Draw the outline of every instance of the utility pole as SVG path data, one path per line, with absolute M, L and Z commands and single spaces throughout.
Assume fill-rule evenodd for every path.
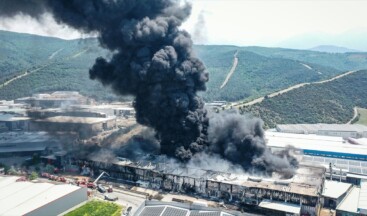
M 340 166 L 340 183 L 342 179 L 342 168 Z
M 329 163 L 330 179 L 332 182 L 332 174 L 333 176 L 332 169 L 332 163 Z
M 343 168 L 339 167 L 340 173 L 339 172 L 340 178 L 341 179 L 339 179 L 341 183 L 342 179 L 342 169 Z M 334 167 L 337 168 L 335 165 L 334 163 Z

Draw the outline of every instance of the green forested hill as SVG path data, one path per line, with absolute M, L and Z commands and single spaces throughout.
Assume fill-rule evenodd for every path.
M 243 111 L 252 113 L 257 116 L 260 116 L 268 127 L 273 127 L 277 124 L 300 123 L 347 123 L 353 116 L 353 110 L 354 106 L 367 108 L 367 70 L 362 70 L 329 82 L 318 84 L 311 84 L 265 100 L 261 103 L 246 107 L 241 108 Z
M 77 41 L 73 41 L 73 45 L 68 47 L 64 53 L 54 57 L 54 59 L 41 61 L 32 68 L 47 65 L 41 69 L 28 75 L 14 81 L 5 86 L 0 85 L 0 99 L 11 99 L 28 96 L 34 93 L 38 93 L 45 92 L 65 90 L 75 91 L 79 91 L 84 95 L 103 100 L 112 100 L 117 98 L 109 88 L 105 88 L 98 82 L 89 79 L 89 69 L 93 64 L 95 60 L 98 56 L 104 56 L 108 53 L 98 47 L 95 40 L 89 42 L 77 43 Z
M 331 77 L 341 72 L 340 70 L 332 68 L 294 60 L 278 58 L 270 58 L 250 52 L 239 49 L 237 54 L 238 60 L 238 64 L 235 71 L 225 87 L 221 89 L 219 89 L 230 69 L 231 65 L 225 65 L 224 62 L 233 62 L 233 54 L 237 51 L 235 50 L 222 54 L 223 58 L 226 58 L 221 67 L 209 64 L 204 60 L 207 65 L 210 76 L 210 80 L 208 84 L 208 91 L 203 94 L 204 98 L 208 101 L 218 100 L 235 101 L 259 97 L 290 86 L 303 82 L 313 82 Z M 216 64 L 222 60 L 218 57 Z M 229 55 L 232 59 L 227 59 Z
M 359 53 L 360 58 L 349 54 L 338 54 L 337 58 L 332 54 L 308 51 L 257 47 L 244 47 L 213 45 L 208 46 L 195 46 L 194 50 L 206 65 L 210 78 L 207 91 L 201 93 L 206 101 L 221 100 L 234 101 L 250 99 L 266 95 L 270 93 L 299 83 L 316 81 L 326 79 L 351 69 L 367 67 L 367 60 L 363 57 L 365 53 Z M 108 55 L 107 51 L 99 47 L 96 39 L 74 40 L 68 41 L 54 38 L 0 31 L 0 99 L 13 99 L 19 97 L 28 96 L 35 93 L 58 90 L 74 90 L 99 99 L 111 99 L 115 98 L 109 89 L 103 88 L 98 82 L 89 80 L 88 70 L 96 57 Z M 232 66 L 234 55 L 238 50 L 238 66 L 224 88 L 220 88 Z M 15 80 L 7 85 L 2 86 L 6 81 L 27 71 L 37 68 L 43 65 L 49 65 L 40 70 Z
M 34 93 L 62 90 L 70 90 L 79 91 L 84 95 L 93 97 L 99 99 L 117 99 L 108 88 L 104 88 L 100 83 L 90 80 L 88 70 L 97 57 L 107 55 L 107 51 L 100 48 L 96 39 L 74 40 L 63 40 L 54 38 L 0 31 L 0 99 L 13 99 L 21 97 L 29 96 Z M 24 73 L 25 71 L 31 72 L 25 76 L 15 80 L 5 86 L 1 84 L 12 78 Z M 41 69 L 35 72 L 31 71 L 41 67 Z
M 75 46 L 76 41 L 67 41 L 55 38 L 47 37 L 43 37 L 27 34 L 14 33 L 0 30 L 0 83 L 4 82 L 7 79 L 24 72 L 24 70 L 29 69 L 40 64 L 54 60 L 57 56 L 58 58 L 70 54 Z

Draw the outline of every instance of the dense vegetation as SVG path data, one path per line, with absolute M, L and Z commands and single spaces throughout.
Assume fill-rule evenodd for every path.
M 205 101 L 224 100 L 230 101 L 247 100 L 266 95 L 299 83 L 316 81 L 332 77 L 347 70 L 359 68 L 367 68 L 366 53 L 350 54 L 334 54 L 309 51 L 274 48 L 223 46 L 217 46 L 194 46 L 195 52 L 204 62 L 210 75 L 210 79 L 207 85 L 207 91 L 201 93 Z M 34 93 L 61 90 L 73 90 L 78 91 L 87 96 L 102 100 L 113 100 L 118 99 L 109 88 L 105 88 L 99 83 L 89 79 L 88 70 L 98 56 L 107 56 L 108 52 L 99 47 L 96 39 L 76 40 L 68 41 L 54 38 L 0 31 L 0 100 L 5 99 L 14 99 L 20 97 L 29 96 Z M 234 55 L 238 50 L 239 63 L 232 77 L 224 88 L 220 88 L 232 66 Z M 18 79 L 5 86 L 1 84 L 14 77 L 44 65 L 48 66 Z
M 236 101 L 248 98 L 249 99 L 262 96 L 288 87 L 299 83 L 316 81 L 334 76 L 340 72 L 339 70 L 314 64 L 307 63 L 303 63 L 299 61 L 279 58 L 270 58 L 246 51 L 239 50 L 237 55 L 238 59 L 238 64 L 236 69 L 226 86 L 220 90 L 220 87 L 229 71 L 231 66 L 224 67 L 220 68 L 207 63 L 203 57 L 204 61 L 208 66 L 208 70 L 210 74 L 210 80 L 208 84 L 208 90 L 203 96 L 208 101 L 219 100 Z M 224 57 L 231 56 L 231 59 L 226 58 L 225 61 L 232 63 L 233 61 L 233 55 L 236 50 L 231 51 Z M 216 62 L 220 62 L 219 58 Z
M 24 64 L 20 63 L 16 68 L 20 67 L 30 72 L 28 75 L 14 81 L 5 86 L 0 83 L 0 99 L 5 99 L 9 100 L 21 97 L 29 96 L 34 93 L 38 93 L 54 91 L 78 91 L 85 95 L 101 100 L 116 100 L 117 98 L 109 88 L 105 88 L 98 82 L 89 79 L 88 71 L 98 56 L 103 56 L 108 55 L 106 51 L 98 47 L 96 39 L 66 41 L 52 38 L 42 37 L 23 34 L 19 34 L 21 37 L 15 40 L 16 44 L 20 44 L 28 42 L 36 46 L 40 45 L 38 40 L 33 39 L 32 37 L 45 39 L 48 49 L 44 48 L 32 59 L 34 55 L 30 53 L 27 55 L 31 60 Z M 18 71 L 14 70 L 0 70 L 4 82 L 11 76 L 10 78 L 16 76 L 18 72 L 24 73 L 22 70 Z M 12 60 L 6 59 L 0 61 L 0 68 L 4 68 L 2 63 L 9 61 L 11 64 L 16 64 L 18 60 Z M 49 52 L 55 50 L 56 43 L 65 46 L 57 52 Z M 18 51 L 22 52 L 23 48 L 19 48 Z M 34 72 L 31 72 L 38 68 L 42 68 Z M 4 37 L 10 41 L 11 38 Z M 4 45 L 0 43 L 0 48 Z M 48 47 L 49 43 L 53 46 Z M 29 49 L 34 50 L 31 46 Z M 9 33 L 16 35 L 16 33 Z M 0 33 L 0 38 L 2 37 Z
M 55 60 L 57 58 L 64 57 L 75 51 L 74 48 L 78 41 L 67 41 L 55 38 L 47 37 L 43 37 L 27 34 L 13 33 L 0 30 L 0 83 L 17 75 L 23 73 L 28 69 L 29 70 L 36 66 Z
M 330 82 L 319 84 L 311 84 L 274 97 L 265 99 L 263 102 L 247 107 L 240 107 L 245 112 L 250 112 L 255 115 L 260 117 L 264 120 L 267 127 L 273 127 L 277 124 L 292 123 L 347 123 L 353 116 L 353 110 L 354 106 L 367 108 L 366 92 L 367 80 L 367 70 L 363 70 Z
M 120 206 L 114 203 L 102 201 L 93 200 L 78 208 L 66 214 L 65 216 L 116 216 L 120 216 L 122 211 L 122 206 Z

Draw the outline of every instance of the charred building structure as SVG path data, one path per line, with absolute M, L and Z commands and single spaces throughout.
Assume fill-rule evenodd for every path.
M 95 161 L 90 161 L 89 166 L 97 173 L 102 171 L 107 171 L 112 178 L 118 179 L 147 188 L 158 189 L 171 192 L 193 193 L 208 198 L 222 200 L 232 203 L 240 203 L 245 206 L 250 206 L 268 214 L 275 215 L 283 215 L 285 211 L 280 211 L 275 208 L 261 208 L 263 202 L 272 204 L 296 207 L 296 213 L 293 211 L 291 215 L 316 215 L 321 205 L 319 195 L 322 191 L 324 179 L 325 168 L 304 165 L 299 168 L 293 178 L 285 180 L 278 180 L 254 177 L 243 174 L 233 174 L 199 169 L 192 167 L 177 167 L 176 165 L 164 163 L 164 160 L 157 160 L 160 162 L 154 162 L 144 161 L 134 162 L 127 160 L 111 163 Z

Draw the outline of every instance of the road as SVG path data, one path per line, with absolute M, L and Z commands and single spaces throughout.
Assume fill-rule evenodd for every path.
M 309 65 L 302 63 L 300 63 L 300 64 L 310 70 L 312 70 L 312 66 L 311 68 Z
M 146 199 L 144 195 L 136 194 L 134 193 L 121 190 L 114 189 L 114 192 L 112 193 L 105 193 L 106 195 L 111 194 L 116 195 L 118 198 L 117 202 L 116 200 L 115 202 L 125 207 L 126 208 L 130 206 L 132 207 L 131 214 L 132 215 L 134 215 L 135 212 L 138 208 L 145 200 Z M 104 194 L 101 193 L 97 191 L 95 191 L 95 196 L 101 199 L 104 199 Z
M 354 109 L 354 114 L 351 120 L 345 124 L 352 124 L 352 122 L 356 117 L 357 119 L 358 114 L 358 110 L 357 107 L 354 107 L 353 111 Z
M 14 81 L 21 78 L 26 76 L 30 74 L 38 71 L 50 65 L 51 64 L 46 64 L 46 65 L 39 67 L 33 70 L 28 72 L 28 70 L 27 70 L 22 74 L 15 77 L 9 80 L 2 84 L 0 84 L 0 89 L 8 85 Z
M 57 54 L 63 50 L 65 48 L 62 48 L 58 50 L 51 54 L 48 59 L 50 60 L 54 58 Z
M 238 63 L 238 59 L 237 55 L 238 53 L 238 49 L 234 55 L 234 59 L 232 67 L 230 70 L 230 72 L 228 73 L 226 78 L 220 87 L 220 89 L 221 89 L 226 86 L 227 83 L 233 74 L 236 68 Z
M 348 75 L 355 73 L 357 71 L 349 71 L 345 73 L 344 73 L 329 79 L 321 81 L 313 82 L 301 83 L 273 93 L 269 94 L 268 97 L 271 98 L 276 96 L 290 91 L 310 84 L 320 84 L 330 82 Z M 241 102 L 238 102 L 232 103 L 232 106 L 236 107 L 243 106 L 248 106 L 256 104 L 261 102 L 266 98 L 264 97 L 260 97 L 249 102 L 241 104 Z
M 1 84 L 0 85 L 0 89 L 19 79 L 23 77 L 27 76 L 42 69 L 47 67 L 54 63 L 55 62 L 50 62 L 33 70 L 29 71 L 27 70 L 23 73 Z M 83 54 L 89 50 L 89 48 L 83 50 L 78 53 L 68 57 L 67 57 L 62 60 L 68 60 L 71 58 L 75 58 Z M 49 59 L 51 59 L 58 53 L 59 53 L 62 49 L 55 52 L 50 55 Z
M 87 48 L 83 50 L 78 53 L 77 53 L 70 57 L 72 58 L 76 58 L 81 55 L 85 53 L 90 49 L 88 48 Z M 69 58 L 68 56 L 67 61 Z

